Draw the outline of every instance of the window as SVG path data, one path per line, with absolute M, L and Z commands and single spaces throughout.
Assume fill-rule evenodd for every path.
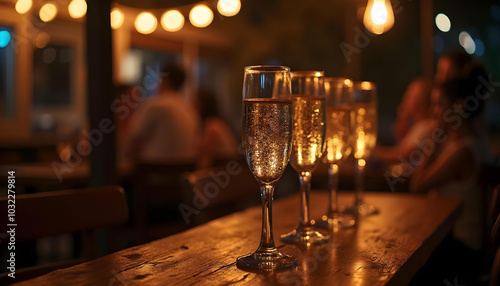
M 66 106 L 71 104 L 71 65 L 74 59 L 74 48 L 68 46 L 54 45 L 47 45 L 45 48 L 34 50 L 34 62 L 33 69 L 34 73 L 33 80 L 34 84 L 33 97 L 33 105 L 37 107 L 58 106 Z

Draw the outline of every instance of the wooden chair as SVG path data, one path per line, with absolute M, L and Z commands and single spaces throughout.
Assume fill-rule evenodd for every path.
M 119 186 L 101 187 L 19 195 L 15 196 L 15 224 L 15 239 L 16 243 L 26 241 L 63 234 L 81 232 L 83 233 L 84 253 L 85 258 L 94 258 L 98 257 L 97 242 L 93 231 L 99 228 L 124 224 L 128 219 L 128 210 L 124 190 Z M 0 275 L 0 285 L 6 285 L 11 283 L 33 278 L 47 273 L 57 269 L 65 268 L 82 262 L 82 260 L 73 260 L 60 263 L 53 263 L 20 269 L 16 269 L 15 279 L 8 277 L 8 272 Z M 10 197 L 1 197 L 0 202 L 0 209 L 5 211 L 5 215 L 0 216 L 1 226 L 9 228 L 8 224 L 12 223 L 7 220 L 7 211 Z M 2 245 L 9 243 L 9 238 L 1 240 Z M 3 229 L 2 234 L 7 232 Z
M 169 212 L 174 213 L 177 217 L 168 218 L 168 217 L 162 219 L 167 220 L 174 220 L 179 218 L 178 206 L 182 201 L 182 177 L 184 173 L 195 170 L 195 163 L 174 162 L 168 163 L 162 163 L 140 163 L 136 164 L 134 174 L 134 179 L 133 206 L 132 204 L 134 225 L 137 242 L 142 243 L 149 240 L 148 229 L 149 220 L 148 219 L 148 212 L 157 208 L 161 208 L 163 216 Z
M 197 212 L 193 214 L 185 221 L 190 226 L 197 225 L 216 218 L 260 203 L 259 187 L 257 182 L 253 176 L 246 163 L 234 161 L 229 161 L 226 166 L 209 168 L 196 171 L 186 174 L 185 178 L 186 182 L 184 186 L 184 204 L 188 207 L 194 208 Z M 193 200 L 198 198 L 198 204 L 196 206 Z

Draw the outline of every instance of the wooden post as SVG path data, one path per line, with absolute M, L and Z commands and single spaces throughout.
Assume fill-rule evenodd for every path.
M 113 100 L 112 67 L 112 46 L 110 20 L 111 0 L 87 0 L 87 56 L 88 68 L 87 72 L 88 76 L 88 115 L 90 123 L 89 130 L 89 137 L 92 148 L 90 156 L 91 170 L 90 186 L 100 186 L 113 184 L 117 184 L 116 157 L 116 147 L 114 115 L 111 108 L 111 104 Z
M 420 19 L 421 30 L 422 52 L 422 72 L 425 77 L 432 79 L 434 74 L 433 69 L 434 64 L 433 61 L 433 45 L 432 41 L 434 24 L 433 9 L 433 0 L 420 0 L 420 8 L 421 12 Z

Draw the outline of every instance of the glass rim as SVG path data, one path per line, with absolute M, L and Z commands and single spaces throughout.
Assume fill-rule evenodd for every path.
M 291 76 L 294 77 L 303 77 L 307 76 L 320 77 L 324 77 L 324 71 L 291 71 Z
M 286 66 L 270 65 L 253 65 L 251 66 L 245 66 L 244 68 L 245 72 L 253 72 L 251 71 L 258 72 L 290 72 L 290 68 Z

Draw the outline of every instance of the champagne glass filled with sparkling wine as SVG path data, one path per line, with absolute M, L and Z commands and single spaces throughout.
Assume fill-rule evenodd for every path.
M 340 215 L 338 209 L 338 202 L 337 195 L 339 176 L 339 169 L 342 163 L 348 158 L 351 153 L 352 147 L 352 133 L 351 114 L 353 106 L 353 83 L 350 79 L 342 78 L 326 77 L 324 82 L 326 97 L 326 120 L 327 124 L 326 147 L 326 153 L 323 160 L 327 162 L 329 166 L 328 172 L 329 176 L 329 190 L 330 188 L 329 199 L 326 214 L 322 216 L 321 220 L 315 222 L 314 226 L 319 228 L 334 229 L 352 227 L 355 223 L 354 217 L 349 215 Z
M 247 162 L 253 175 L 259 183 L 263 211 L 261 241 L 259 247 L 254 253 L 238 257 L 237 262 L 238 267 L 251 269 L 270 270 L 296 267 L 296 258 L 280 253 L 275 246 L 273 237 L 272 220 L 272 199 L 275 186 L 287 166 L 290 157 L 292 134 L 292 113 L 290 68 L 281 66 L 250 66 L 245 68 L 243 91 L 242 139 Z
M 292 147 L 292 151 L 290 160 L 293 167 L 299 175 L 300 183 L 300 213 L 299 226 L 291 232 L 281 236 L 281 241 L 288 243 L 313 244 L 324 243 L 329 241 L 329 237 L 322 234 L 312 227 L 309 216 L 309 195 L 311 183 L 311 174 L 320 162 L 324 150 L 326 131 L 324 79 L 324 73 L 316 71 L 300 71 L 298 72 L 292 72 L 292 106 L 293 110 Z
M 354 91 L 352 115 L 353 129 L 353 153 L 356 163 L 355 199 L 354 206 L 347 208 L 344 212 L 363 216 L 376 214 L 379 211 L 372 205 L 364 202 L 363 194 L 364 192 L 364 173 L 367 161 L 376 144 L 378 130 L 377 109 L 377 89 L 375 83 L 364 81 L 354 83 Z

